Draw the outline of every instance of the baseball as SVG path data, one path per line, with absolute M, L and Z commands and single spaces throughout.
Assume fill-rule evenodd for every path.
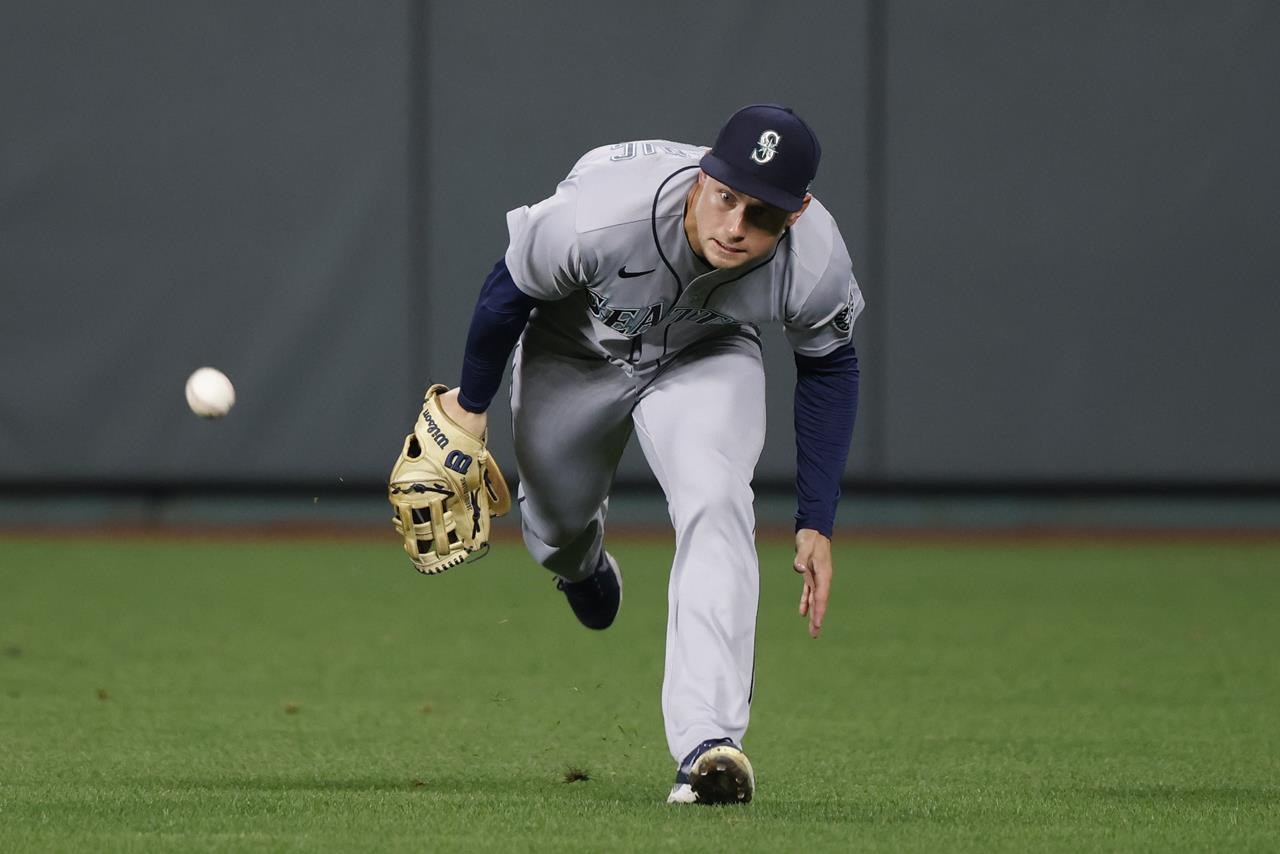
M 189 407 L 198 416 L 211 419 L 220 418 L 226 415 L 235 403 L 235 391 L 231 382 L 225 374 L 213 367 L 201 367 L 191 374 L 186 383 L 185 392 Z

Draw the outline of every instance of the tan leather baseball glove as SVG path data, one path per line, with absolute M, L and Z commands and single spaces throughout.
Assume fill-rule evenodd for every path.
M 405 551 L 419 572 L 431 575 L 477 559 L 488 552 L 492 517 L 508 513 L 511 503 L 509 489 L 498 466 L 486 450 L 485 436 L 476 436 L 463 430 L 444 413 L 438 398 L 448 387 L 439 383 L 427 389 L 422 410 L 412 433 L 406 437 L 402 454 L 393 467 L 389 480 L 388 497 L 396 513 L 392 523 L 402 537 Z

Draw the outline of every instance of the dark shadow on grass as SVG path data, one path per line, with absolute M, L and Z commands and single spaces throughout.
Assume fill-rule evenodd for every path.
M 342 780 L 318 780 L 314 777 L 225 777 L 218 780 L 166 780 L 162 778 L 150 778 L 136 781 L 143 786 L 170 789 L 188 789 L 200 791 L 409 791 L 430 781 L 405 779 L 399 781 L 384 777 L 346 778 Z
M 291 792 L 414 792 L 455 796 L 473 794 L 483 791 L 490 798 L 545 797 L 560 790 L 575 788 L 581 793 L 583 786 L 569 787 L 555 778 L 526 781 L 512 778 L 441 776 L 419 775 L 396 777 L 378 776 L 334 778 L 319 778 L 307 776 L 220 777 L 215 779 L 153 778 L 134 780 L 139 787 L 198 791 L 286 793 Z
M 322 792 L 384 792 L 407 791 L 456 791 L 459 781 L 443 779 L 435 780 L 423 777 L 388 778 L 384 777 L 321 779 L 309 777 L 241 777 L 237 778 L 201 779 L 175 779 L 153 778 L 135 781 L 141 786 L 204 791 L 286 792 L 297 791 Z

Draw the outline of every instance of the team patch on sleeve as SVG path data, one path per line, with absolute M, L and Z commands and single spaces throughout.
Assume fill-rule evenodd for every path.
M 852 321 L 852 307 L 849 303 L 845 303 L 836 314 L 833 318 L 832 323 L 840 332 L 847 332 L 850 330 Z
M 851 278 L 848 297 L 833 317 L 832 322 L 836 329 L 843 333 L 849 332 L 855 318 L 855 308 L 860 305 L 860 293 L 856 280 Z

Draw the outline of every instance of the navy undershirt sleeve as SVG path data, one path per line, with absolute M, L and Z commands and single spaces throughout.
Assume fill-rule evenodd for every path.
M 533 311 L 540 302 L 521 291 L 512 278 L 504 259 L 500 259 L 488 276 L 480 292 L 470 326 L 464 354 L 458 402 L 466 410 L 479 413 L 487 410 L 497 392 L 511 354 Z
M 859 385 L 859 366 L 854 346 L 851 342 L 824 356 L 814 358 L 795 353 L 797 376 L 794 399 L 794 415 L 797 455 L 796 482 L 797 497 L 796 530 L 811 528 L 830 538 L 832 534 L 841 480 L 848 454 L 856 417 Z

